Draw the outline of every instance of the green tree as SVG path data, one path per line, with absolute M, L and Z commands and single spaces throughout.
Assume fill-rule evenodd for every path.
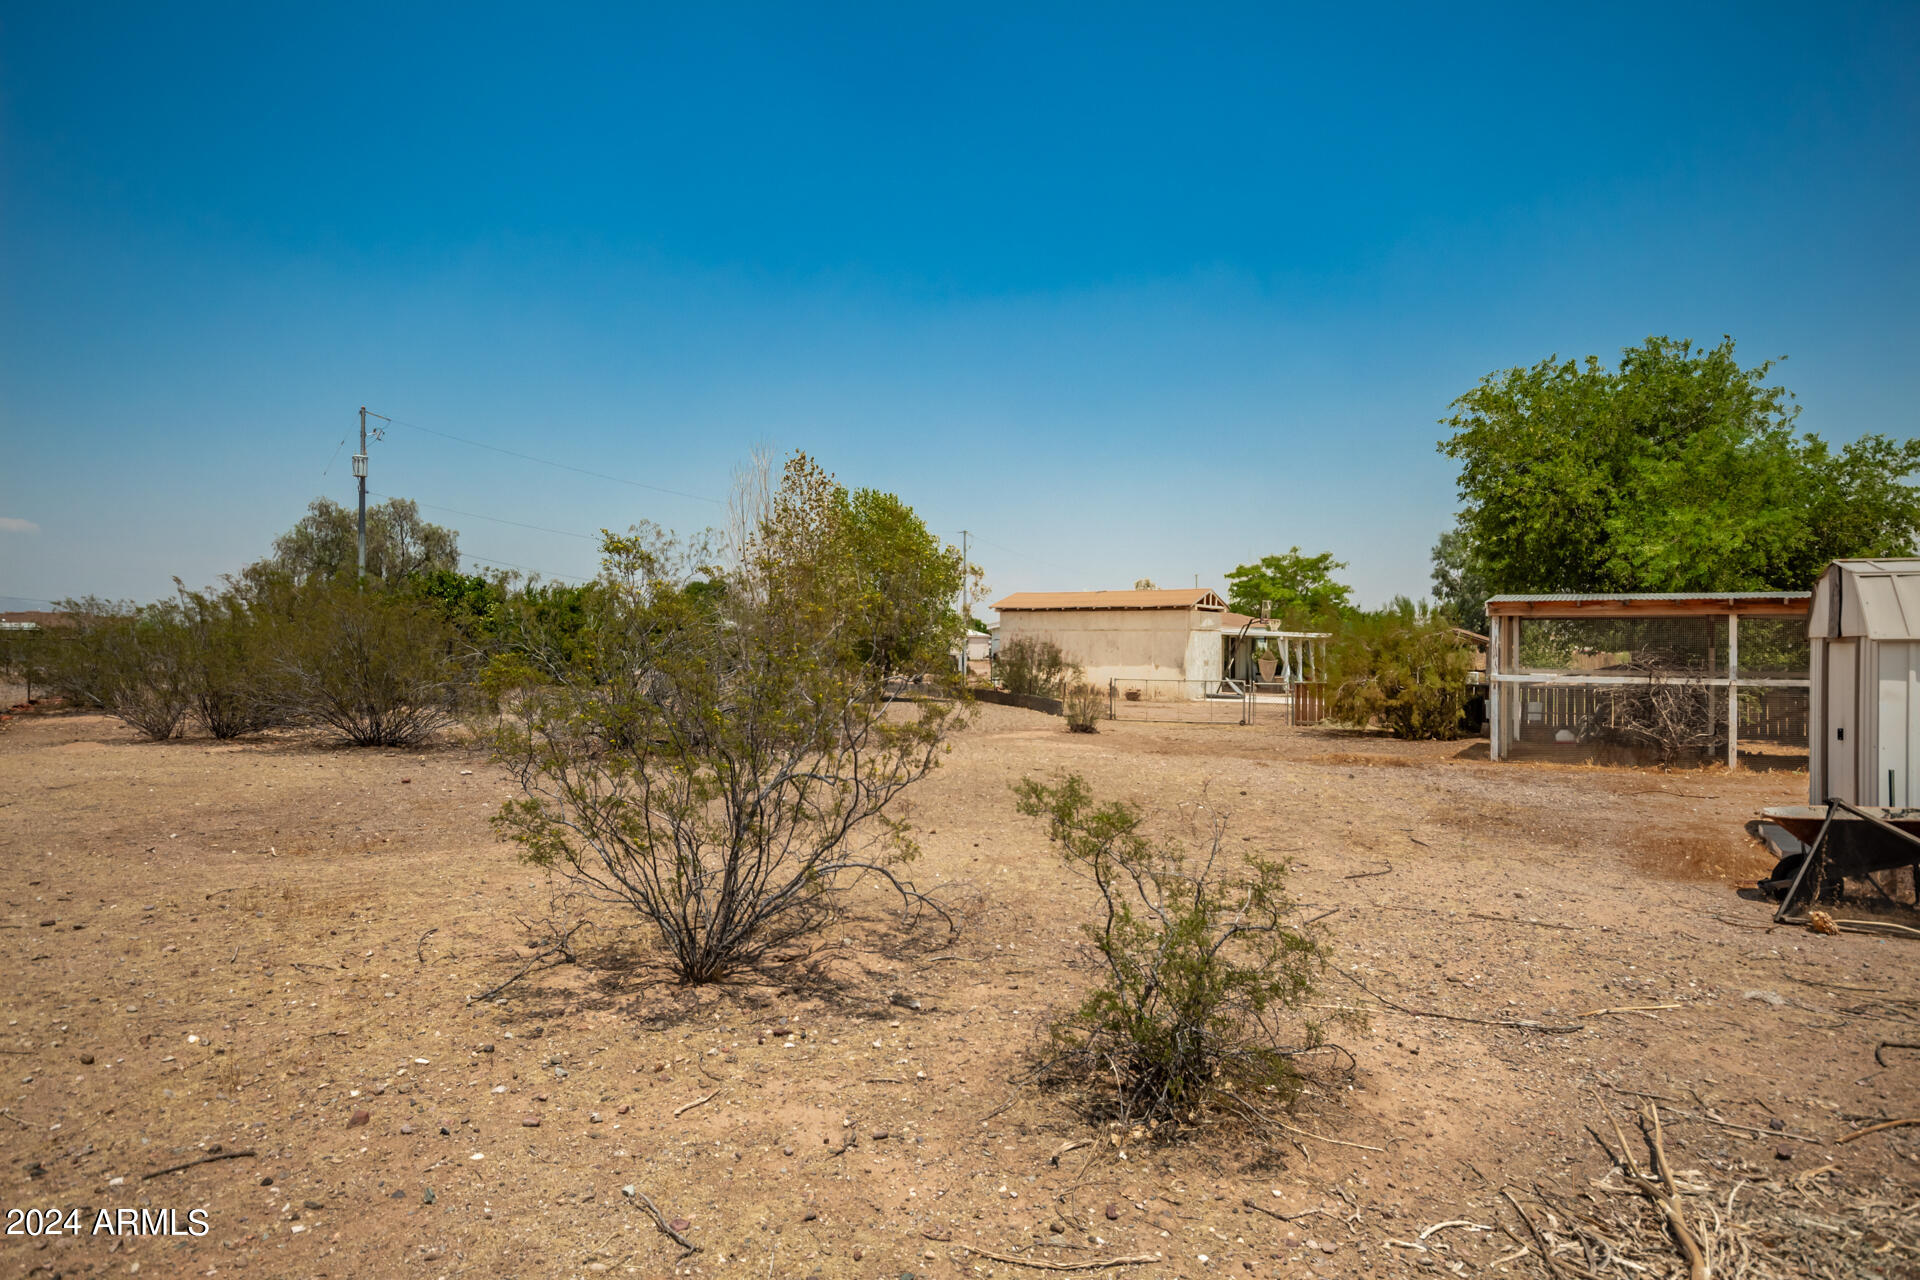
M 1331 552 L 1308 556 L 1296 545 L 1283 554 L 1263 556 L 1256 564 L 1238 566 L 1226 575 L 1229 586 L 1229 603 L 1239 612 L 1252 616 L 1261 615 L 1263 602 L 1271 602 L 1272 616 L 1291 624 L 1308 625 L 1328 622 L 1350 607 L 1351 587 L 1334 579 L 1334 572 L 1348 567 L 1346 563 L 1334 559 Z
M 395 497 L 367 509 L 367 571 L 370 577 L 397 584 L 413 576 L 437 571 L 458 572 L 458 532 L 421 520 L 416 502 Z M 291 530 L 275 539 L 272 555 L 245 570 L 246 578 L 256 583 L 273 574 L 283 574 L 298 584 L 357 572 L 357 513 L 323 496 L 310 503 L 307 513 Z
M 1905 479 L 1920 467 L 1920 443 L 1867 435 L 1837 450 L 1795 428 L 1798 410 L 1789 391 L 1769 383 L 1773 363 L 1741 368 L 1730 337 L 1710 349 L 1663 336 L 1626 350 L 1615 369 L 1595 359 L 1544 362 L 1494 373 L 1453 403 L 1441 451 L 1460 461 L 1461 531 L 1467 546 L 1448 549 L 1450 561 L 1475 572 L 1486 591 L 1666 591 L 1806 588 L 1828 560 L 1842 556 L 1911 554 L 1920 530 L 1920 493 Z
M 865 488 L 848 493 L 837 489 L 835 499 L 841 509 L 838 520 L 858 598 L 848 601 L 850 615 L 861 623 L 859 641 L 865 656 L 884 674 L 902 670 L 915 674 L 948 664 L 950 652 L 962 635 L 963 623 L 955 603 L 966 576 L 959 549 L 940 542 L 911 508 L 893 494 Z
M 1458 526 L 1441 534 L 1431 554 L 1435 602 L 1459 626 L 1483 634 L 1488 630 L 1486 600 L 1493 593 L 1487 586 L 1484 570 L 1475 555 L 1471 536 L 1465 528 Z

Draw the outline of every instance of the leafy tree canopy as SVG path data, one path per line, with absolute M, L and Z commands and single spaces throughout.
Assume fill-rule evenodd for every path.
M 434 571 L 458 572 L 458 532 L 421 520 L 415 501 L 395 498 L 367 509 L 367 571 L 370 576 L 393 584 Z M 247 580 L 257 583 L 270 576 L 286 576 L 299 583 L 355 573 L 357 566 L 356 512 L 322 496 L 312 501 L 306 515 L 288 532 L 275 539 L 272 555 L 245 570 Z
M 1843 556 L 1912 554 L 1920 527 L 1920 493 L 1905 479 L 1920 467 L 1920 442 L 1869 434 L 1838 449 L 1795 428 L 1798 410 L 1789 391 L 1768 383 L 1773 362 L 1741 368 L 1730 337 L 1709 349 L 1665 336 L 1625 350 L 1617 368 L 1605 368 L 1597 358 L 1546 362 L 1491 374 L 1453 403 L 1441 451 L 1461 462 L 1459 540 L 1435 550 L 1436 587 L 1456 607 L 1479 593 L 1524 591 L 1704 591 L 1807 588 L 1829 560 Z
M 863 629 L 862 646 L 881 671 L 922 670 L 943 664 L 965 625 L 954 603 L 967 574 L 958 549 L 940 542 L 911 508 L 894 495 L 869 488 L 847 492 L 836 487 L 837 520 L 858 598 L 846 602 Z
M 1263 602 L 1270 602 L 1272 616 L 1291 624 L 1326 623 L 1351 607 L 1351 587 L 1334 579 L 1335 571 L 1346 569 L 1347 563 L 1335 560 L 1330 552 L 1308 556 L 1295 545 L 1287 553 L 1263 556 L 1256 564 L 1240 565 L 1225 575 L 1229 584 L 1229 602 L 1236 611 L 1252 616 L 1261 615 Z
M 1488 631 L 1486 600 L 1493 593 L 1487 586 L 1482 566 L 1474 555 L 1469 532 L 1463 527 L 1458 526 L 1441 534 L 1431 554 L 1435 604 L 1458 625 L 1482 634 Z

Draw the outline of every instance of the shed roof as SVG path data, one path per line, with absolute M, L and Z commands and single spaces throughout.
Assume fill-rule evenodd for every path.
M 1810 598 L 1812 593 L 1807 591 L 1741 591 L 1709 593 L 1684 592 L 1662 593 L 1568 593 L 1502 594 L 1489 597 L 1487 603 L 1565 602 L 1576 603 L 1609 602 L 1632 603 L 1642 602 L 1683 601 L 1801 600 Z
M 1537 593 L 1496 595 L 1486 600 L 1488 612 L 1495 615 L 1526 615 L 1555 617 L 1610 616 L 1683 616 L 1735 612 L 1747 615 L 1803 617 L 1813 596 L 1808 591 L 1736 591 L 1726 592 L 1614 593 Z
M 999 612 L 1017 611 L 1202 609 L 1225 610 L 1226 602 L 1210 589 L 1192 588 L 1186 589 L 1125 590 L 1058 592 L 1022 592 L 1011 594 L 991 606 Z
M 1328 638 L 1331 633 L 1321 632 L 1287 631 L 1269 621 L 1265 622 L 1258 618 L 1229 610 L 1221 615 L 1220 624 L 1222 632 L 1243 633 L 1252 638 L 1295 638 L 1299 639 Z
M 1920 640 L 1920 558 L 1873 560 L 1867 559 L 1837 560 L 1830 564 L 1816 588 L 1815 603 L 1809 622 L 1809 635 L 1829 637 L 1862 637 L 1875 640 Z

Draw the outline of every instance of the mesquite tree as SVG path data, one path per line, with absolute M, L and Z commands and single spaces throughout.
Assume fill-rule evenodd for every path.
M 632 907 L 654 931 L 683 982 L 709 982 L 798 952 L 837 909 L 839 895 L 860 879 L 877 876 L 898 892 L 910 912 L 929 902 L 901 874 L 916 849 L 895 802 L 936 765 L 958 705 L 944 700 L 892 701 L 886 676 L 906 657 L 945 650 L 928 635 L 902 640 L 901 618 L 932 619 L 958 635 L 958 615 L 893 597 L 873 611 L 858 523 L 849 519 L 845 490 L 798 454 L 753 517 L 731 565 L 714 566 L 651 529 L 605 539 L 607 573 L 589 602 L 590 620 L 565 660 L 536 633 L 525 636 L 524 649 L 543 679 L 520 698 L 498 737 L 498 751 L 525 790 L 496 820 L 536 863 L 561 869 L 597 899 Z M 894 584 L 924 582 L 944 586 L 943 574 L 894 574 Z

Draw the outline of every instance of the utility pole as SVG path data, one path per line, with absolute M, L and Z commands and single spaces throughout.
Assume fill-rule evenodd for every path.
M 368 467 L 367 444 L 367 411 L 364 405 L 359 408 L 359 449 L 352 459 L 352 470 L 358 481 L 357 551 L 358 580 L 363 583 L 366 571 L 366 512 Z
M 963 545 L 962 567 L 963 575 L 962 588 L 963 596 L 963 623 L 968 623 L 970 628 L 970 590 L 968 552 L 969 531 L 962 529 Z
M 963 629 L 959 668 L 963 684 L 969 672 L 970 642 L 972 627 L 970 609 L 970 590 L 968 552 L 969 531 L 963 529 L 962 582 L 962 615 Z

